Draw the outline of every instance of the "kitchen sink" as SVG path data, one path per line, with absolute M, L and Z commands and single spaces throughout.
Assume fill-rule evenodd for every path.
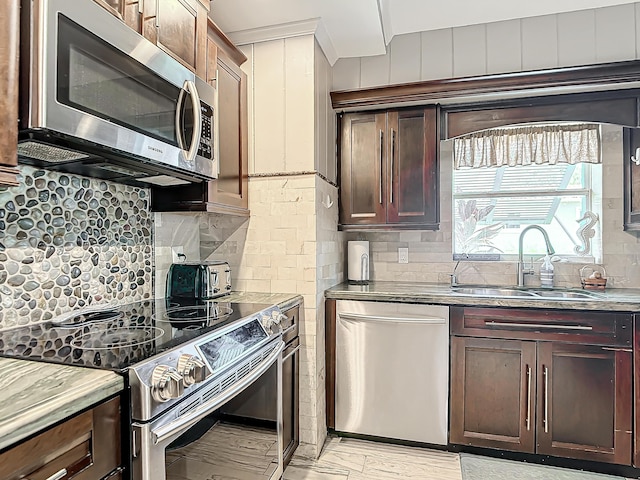
M 599 293 L 579 290 L 578 291 L 564 290 L 548 290 L 534 290 L 535 294 L 541 297 L 547 298 L 562 299 L 603 299 L 607 297 Z
M 454 294 L 479 296 L 502 297 L 535 297 L 539 296 L 535 292 L 505 287 L 506 288 L 498 287 L 452 287 L 451 292 Z
M 490 297 L 516 297 L 554 299 L 583 300 L 603 299 L 607 297 L 599 293 L 579 290 L 528 289 L 524 289 L 505 287 L 451 287 L 451 294 Z

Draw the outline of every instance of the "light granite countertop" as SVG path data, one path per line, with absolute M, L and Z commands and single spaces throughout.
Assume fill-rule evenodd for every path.
M 452 305 L 471 306 L 510 307 L 567 309 L 575 310 L 640 312 L 640 289 L 611 289 L 596 292 L 599 298 L 595 299 L 566 299 L 539 297 L 517 297 L 463 294 L 456 293 L 447 285 L 419 283 L 383 282 L 372 282 L 368 285 L 351 285 L 345 282 L 325 291 L 325 299 L 359 300 Z M 564 289 L 553 289 L 559 291 Z
M 232 292 L 230 295 L 217 298 L 221 302 L 241 302 L 263 304 L 278 305 L 282 311 L 299 304 L 303 301 L 303 296 L 296 294 L 266 293 L 251 292 Z
M 121 391 L 124 387 L 124 382 L 121 376 L 113 372 L 86 368 L 24 360 L 0 358 L 0 450 L 12 445 L 27 437 L 39 432 L 56 423 Z

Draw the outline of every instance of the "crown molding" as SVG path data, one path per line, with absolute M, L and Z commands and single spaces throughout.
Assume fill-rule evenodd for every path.
M 320 18 L 315 18 L 306 20 L 275 25 L 270 26 L 244 30 L 233 32 L 227 34 L 234 44 L 238 46 L 275 40 L 289 38 L 306 35 L 315 34 L 320 22 Z

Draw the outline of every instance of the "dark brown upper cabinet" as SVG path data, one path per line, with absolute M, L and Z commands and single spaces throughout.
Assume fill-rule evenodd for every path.
M 101 6 L 106 10 L 118 18 L 138 33 L 142 34 L 143 18 L 143 5 L 144 0 L 130 1 L 132 0 L 94 0 L 94 2 Z
M 438 107 L 430 106 L 425 108 L 364 113 L 349 113 L 340 115 L 340 228 L 344 230 L 388 229 L 437 229 L 439 220 L 438 195 Z
M 152 209 L 156 211 L 197 211 L 221 213 L 243 216 L 249 216 L 248 189 L 248 119 L 247 96 L 247 77 L 240 66 L 247 59 L 217 27 L 213 22 L 209 20 L 209 31 L 207 39 L 207 63 L 203 78 L 218 89 L 218 155 L 219 175 L 216 180 L 190 185 L 171 187 L 153 187 L 152 192 Z
M 14 186 L 18 184 L 17 178 L 18 172 L 17 168 L 18 112 L 19 32 L 19 22 L 20 0 L 6 0 L 0 3 L 0 69 L 3 73 L 0 77 L 0 186 Z
M 206 54 L 208 3 L 197 0 L 143 0 L 143 19 L 142 28 L 144 37 L 164 50 L 181 63 L 191 69 L 203 79 L 206 74 Z
M 98 4 L 118 18 L 131 28 L 168 53 L 175 59 L 201 77 L 205 79 L 207 63 L 207 29 L 209 2 L 202 0 L 93 0 Z
M 628 231 L 640 231 L 640 133 L 640 129 L 625 128 L 623 132 L 623 145 L 624 199 L 624 229 Z

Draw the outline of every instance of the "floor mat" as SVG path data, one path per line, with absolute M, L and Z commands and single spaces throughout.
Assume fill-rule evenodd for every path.
M 462 480 L 582 480 L 624 480 L 623 477 L 581 471 L 519 462 L 472 455 L 464 453 L 460 455 L 462 475 Z

